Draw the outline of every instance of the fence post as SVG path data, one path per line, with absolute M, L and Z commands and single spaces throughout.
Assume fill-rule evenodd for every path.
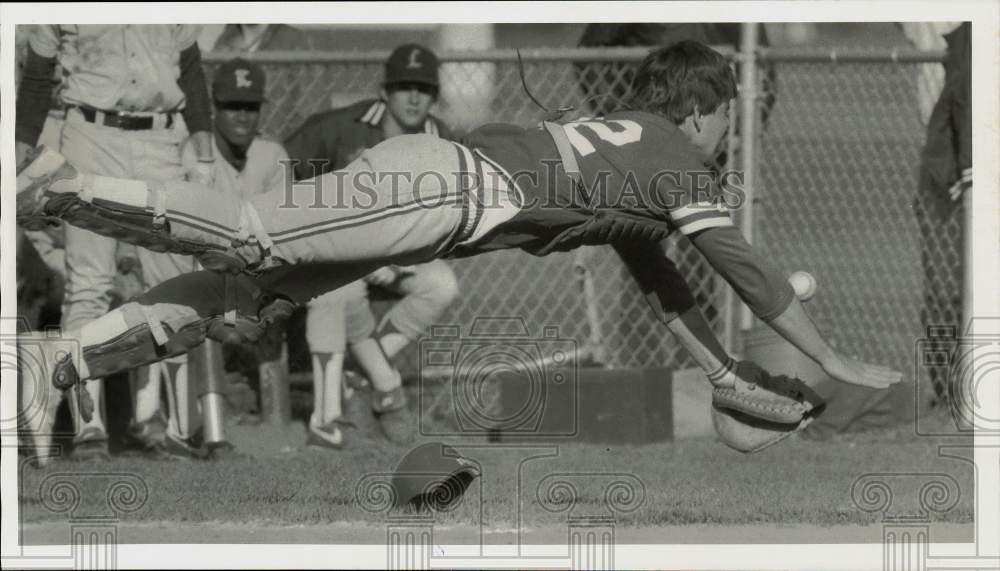
M 972 269 L 974 257 L 972 226 L 972 216 L 973 208 L 972 197 L 973 187 L 971 187 L 962 195 L 962 228 L 961 232 L 962 238 L 962 308 L 961 321 L 959 329 L 960 334 L 964 330 L 970 335 L 976 332 L 972 330 L 973 308 L 973 273 Z
M 743 173 L 743 188 L 745 201 L 740 219 L 740 229 L 748 242 L 753 243 L 753 235 L 755 188 L 756 119 L 758 94 L 756 62 L 758 23 L 742 23 L 741 27 L 740 68 L 740 101 L 741 105 L 740 162 Z M 741 330 L 750 330 L 753 326 L 753 316 L 746 304 L 740 303 Z

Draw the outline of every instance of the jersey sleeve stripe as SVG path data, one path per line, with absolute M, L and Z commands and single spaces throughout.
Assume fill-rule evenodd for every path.
M 720 213 L 720 207 L 719 203 L 705 202 L 698 202 L 685 206 L 679 207 L 670 211 L 671 217 L 676 221 L 680 221 L 685 218 L 692 215 L 702 214 L 708 212 Z
M 708 228 L 723 227 L 733 226 L 733 222 L 728 216 L 720 217 L 719 216 L 692 221 L 678 226 L 680 231 L 685 236 L 693 234 Z

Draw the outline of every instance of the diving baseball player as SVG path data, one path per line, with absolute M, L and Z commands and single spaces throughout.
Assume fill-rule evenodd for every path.
M 831 378 L 881 389 L 900 381 L 901 373 L 844 356 L 823 340 L 781 272 L 752 249 L 731 221 L 726 198 L 704 165 L 728 130 L 730 101 L 736 96 L 736 81 L 725 57 L 700 43 L 685 41 L 651 52 L 635 75 L 629 108 L 597 119 L 527 129 L 505 124 L 483 125 L 460 144 L 427 135 L 401 135 L 370 148 L 344 169 L 319 176 L 304 188 L 277 189 L 249 200 L 234 194 L 206 193 L 200 186 L 186 183 L 154 183 L 83 175 L 56 153 L 44 150 L 18 174 L 18 217 L 52 216 L 148 247 L 196 255 L 209 270 L 185 275 L 155 287 L 138 300 L 67 334 L 82 346 L 82 358 L 56 354 L 54 343 L 43 350 L 54 387 L 67 390 L 80 380 L 187 351 L 207 338 L 254 337 L 272 322 L 283 320 L 293 306 L 358 279 L 387 264 L 408 265 L 514 247 L 538 256 L 586 245 L 610 244 L 620 255 L 659 318 L 690 353 L 714 386 L 714 403 L 773 423 L 802 423 L 816 405 L 802 381 L 770 376 L 752 363 L 734 361 L 713 335 L 677 268 L 657 246 L 672 231 L 684 234 L 757 316 L 818 363 Z
M 310 423 L 308 445 L 337 448 L 343 446 L 344 433 L 341 428 L 342 369 L 345 345 L 349 345 L 373 387 L 372 406 L 385 435 L 393 442 L 408 442 L 416 427 L 409 415 L 400 376 L 390 361 L 437 320 L 458 295 L 457 281 L 451 268 L 441 259 L 406 267 L 385 266 L 366 276 L 363 281 L 324 294 L 308 303 L 306 337 L 312 354 L 316 392 L 316 409 Z M 433 52 L 418 44 L 406 44 L 396 48 L 385 63 L 383 88 L 379 98 L 364 100 L 347 107 L 318 113 L 306 119 L 303 125 L 284 142 L 294 163 L 296 179 L 302 180 L 345 168 L 365 150 L 389 138 L 403 134 L 425 133 L 453 139 L 450 130 L 430 112 L 439 92 L 438 59 Z M 403 296 L 377 325 L 369 305 L 366 284 L 387 289 Z

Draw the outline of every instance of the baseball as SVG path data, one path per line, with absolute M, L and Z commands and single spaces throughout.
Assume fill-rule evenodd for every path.
M 817 284 L 816 280 L 810 273 L 803 271 L 795 271 L 789 278 L 789 282 L 792 286 L 798 299 L 802 301 L 808 301 L 815 295 L 817 288 Z

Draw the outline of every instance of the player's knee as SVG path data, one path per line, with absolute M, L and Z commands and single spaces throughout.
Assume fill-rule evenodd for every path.
M 173 331 L 177 331 L 199 320 L 199 316 L 195 311 L 188 307 L 180 305 L 161 303 L 154 304 L 144 303 L 140 295 L 139 301 L 128 302 L 120 307 L 126 325 L 130 328 L 148 324 L 153 329 L 160 329 L 167 327 Z
M 459 287 L 457 279 L 451 269 L 446 267 L 442 270 L 436 271 L 425 276 L 421 284 L 420 296 L 427 299 L 435 306 L 444 308 L 452 304 L 459 296 Z

